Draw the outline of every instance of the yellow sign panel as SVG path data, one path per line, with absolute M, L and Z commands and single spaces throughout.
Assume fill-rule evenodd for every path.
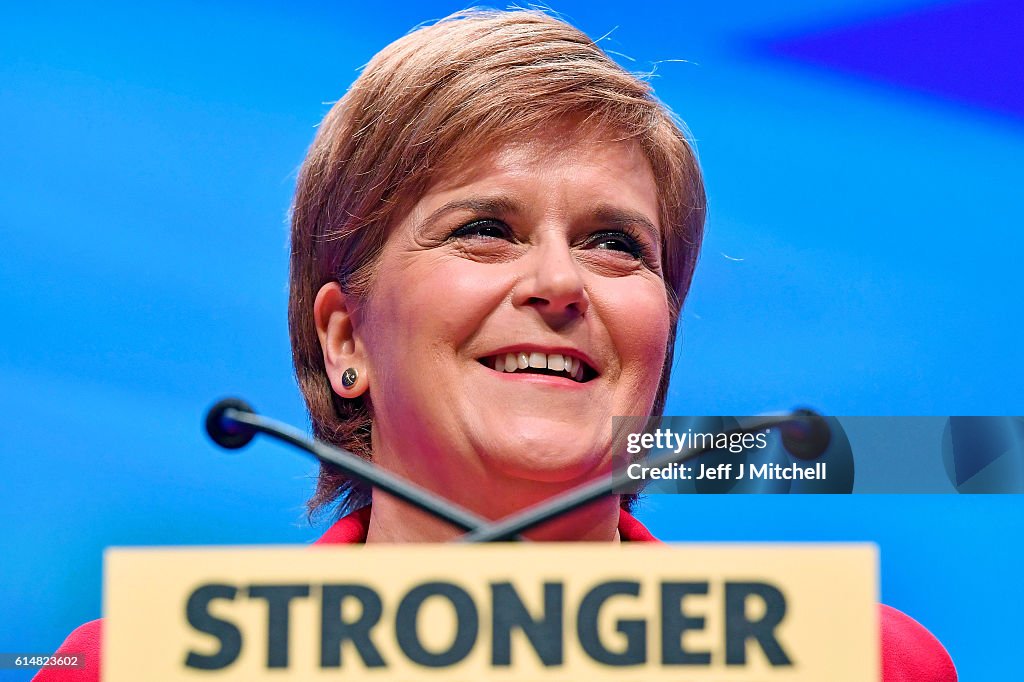
M 253 548 L 115 549 L 105 555 L 104 682 L 203 680 L 258 682 L 268 680 L 443 680 L 447 682 L 490 680 L 758 682 L 878 682 L 879 669 L 877 552 L 869 545 L 632 545 L 502 543 L 489 545 L 420 545 Z

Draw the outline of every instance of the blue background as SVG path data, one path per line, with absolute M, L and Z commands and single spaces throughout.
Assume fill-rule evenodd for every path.
M 309 2 L 197 3 L 178 1 L 95 5 L 6 3 L 0 25 L 0 435 L 3 471 L 0 499 L 0 651 L 52 651 L 73 627 L 100 614 L 101 553 L 107 545 L 307 542 L 318 536 L 301 512 L 316 469 L 307 459 L 267 441 L 232 456 L 210 446 L 199 429 L 202 410 L 222 394 L 244 395 L 262 411 L 298 425 L 306 420 L 292 379 L 286 325 L 287 210 L 297 168 L 319 120 L 375 52 L 415 25 L 463 7 L 455 3 L 392 3 L 385 9 Z M 1024 144 L 1023 8 L 1007 0 L 939 3 L 907 0 L 631 3 L 557 2 L 555 8 L 611 50 L 632 70 L 656 72 L 656 90 L 694 132 L 707 176 L 710 212 L 706 245 L 682 322 L 668 412 L 678 414 L 752 414 L 804 404 L 845 415 L 1022 414 L 1022 200 Z M 995 679 L 1016 670 L 1022 588 L 1024 501 L 1020 496 L 650 497 L 639 513 L 657 535 L 672 540 L 849 540 L 877 542 L 882 549 L 882 598 L 926 624 L 947 645 L 965 680 Z

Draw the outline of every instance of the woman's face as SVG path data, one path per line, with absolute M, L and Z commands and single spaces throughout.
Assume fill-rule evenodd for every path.
M 433 185 L 389 235 L 368 299 L 353 319 L 354 334 L 364 352 L 373 419 L 374 457 L 379 463 L 435 490 L 465 489 L 476 481 L 511 481 L 566 485 L 610 469 L 612 416 L 647 414 L 652 405 L 664 365 L 670 318 L 661 268 L 658 198 L 651 166 L 635 143 L 571 140 L 571 128 L 523 144 L 509 145 Z M 476 490 L 487 495 L 488 484 Z

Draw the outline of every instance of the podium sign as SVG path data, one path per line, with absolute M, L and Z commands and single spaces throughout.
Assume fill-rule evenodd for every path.
M 868 545 L 638 545 L 505 543 L 478 545 L 413 545 L 255 548 L 111 549 L 105 558 L 103 681 L 205 680 L 258 682 L 268 680 L 532 680 L 743 682 L 877 682 L 880 668 L 876 547 Z

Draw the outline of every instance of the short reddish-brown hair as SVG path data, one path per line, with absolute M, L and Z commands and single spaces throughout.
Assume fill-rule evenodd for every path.
M 540 11 L 469 10 L 409 33 L 378 53 L 324 119 L 300 171 L 292 210 L 289 325 L 295 370 L 316 438 L 371 459 L 372 406 L 364 398 L 344 399 L 333 392 L 326 372 L 313 315 L 313 303 L 321 286 L 337 280 L 348 295 L 365 298 L 372 286 L 376 264 L 390 229 L 441 174 L 509 141 L 530 139 L 538 130 L 571 119 L 583 131 L 638 143 L 652 166 L 658 189 L 663 230 L 662 263 L 672 329 L 652 414 L 662 413 L 672 361 L 676 322 L 698 258 L 705 217 L 705 190 L 696 157 L 682 126 L 643 80 L 622 69 L 580 30 Z M 307 504 L 312 515 L 348 492 L 343 509 L 357 507 L 369 493 L 332 467 L 322 466 L 315 494 Z

